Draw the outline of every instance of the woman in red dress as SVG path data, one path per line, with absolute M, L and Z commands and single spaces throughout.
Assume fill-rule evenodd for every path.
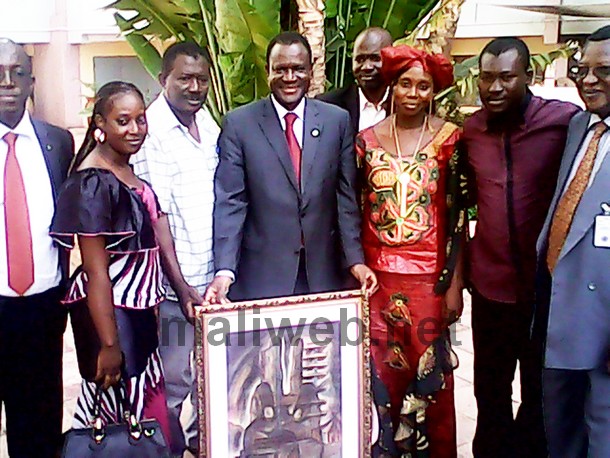
M 432 115 L 433 95 L 453 83 L 453 66 L 442 56 L 429 54 L 405 45 L 382 49 L 382 73 L 392 90 L 392 114 L 379 124 L 363 131 L 357 136 L 356 147 L 363 178 L 363 243 L 367 265 L 374 270 L 379 282 L 379 291 L 370 298 L 371 322 L 371 351 L 376 374 L 375 397 L 381 416 L 391 419 L 375 448 L 375 455 L 386 457 L 398 456 L 439 458 L 456 456 L 456 431 L 452 372 L 457 363 L 450 347 L 448 327 L 462 312 L 461 262 L 458 251 L 463 232 L 464 212 L 461 206 L 457 146 L 461 133 L 459 127 Z

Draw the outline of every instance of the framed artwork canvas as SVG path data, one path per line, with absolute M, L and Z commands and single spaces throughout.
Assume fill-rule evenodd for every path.
M 349 458 L 370 456 L 371 415 L 369 355 L 370 351 L 368 305 L 359 291 L 350 291 L 236 303 L 196 308 L 196 357 L 198 388 L 198 409 L 200 425 L 200 456 L 210 458 Z

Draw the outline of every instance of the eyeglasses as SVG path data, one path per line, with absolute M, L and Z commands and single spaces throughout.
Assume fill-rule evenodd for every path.
M 583 79 L 589 74 L 590 70 L 596 78 L 600 79 L 606 79 L 610 77 L 610 65 L 601 66 L 593 67 L 589 67 L 579 65 L 570 69 L 571 76 L 575 79 Z

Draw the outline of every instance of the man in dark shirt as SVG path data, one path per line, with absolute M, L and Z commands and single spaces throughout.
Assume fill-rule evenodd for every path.
M 478 209 L 478 220 L 474 237 L 469 244 L 469 282 L 472 289 L 472 322 L 474 354 L 474 386 L 478 409 L 477 427 L 473 444 L 474 457 L 547 457 L 542 418 L 541 395 L 541 346 L 529 338 L 533 312 L 537 236 L 540 232 L 553 195 L 569 122 L 578 109 L 573 104 L 545 100 L 532 95 L 526 86 L 532 76 L 529 70 L 529 50 L 523 41 L 515 38 L 498 38 L 486 45 L 480 56 L 479 91 L 484 107 L 465 122 L 464 135 L 472 177 L 471 185 Z M 520 365 L 522 402 L 515 420 L 512 411 L 512 386 L 517 360 Z

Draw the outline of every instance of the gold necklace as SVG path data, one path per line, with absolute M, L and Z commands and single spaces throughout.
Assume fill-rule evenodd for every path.
M 395 144 L 395 146 L 399 159 L 403 161 L 403 156 L 402 151 L 398 137 L 397 127 L 396 120 L 397 117 L 395 113 L 393 116 L 391 125 L 393 137 Z M 426 114 L 423 121 L 419 136 L 418 141 L 412 155 L 413 156 L 418 152 L 421 145 L 426 127 L 428 124 L 428 115 Z
M 407 217 L 408 215 L 407 201 L 409 184 L 411 180 L 411 176 L 408 169 L 402 170 L 404 166 L 403 162 L 403 156 L 398 137 L 396 122 L 396 116 L 394 113 L 391 126 L 393 131 L 393 136 L 398 157 L 401 162 L 400 166 L 401 170 L 397 177 L 397 186 L 396 191 L 399 198 L 399 216 L 396 221 L 397 225 L 402 225 Z M 422 142 L 425 129 L 428 124 L 428 116 L 425 115 L 418 141 L 412 155 L 413 157 L 418 152 Z

